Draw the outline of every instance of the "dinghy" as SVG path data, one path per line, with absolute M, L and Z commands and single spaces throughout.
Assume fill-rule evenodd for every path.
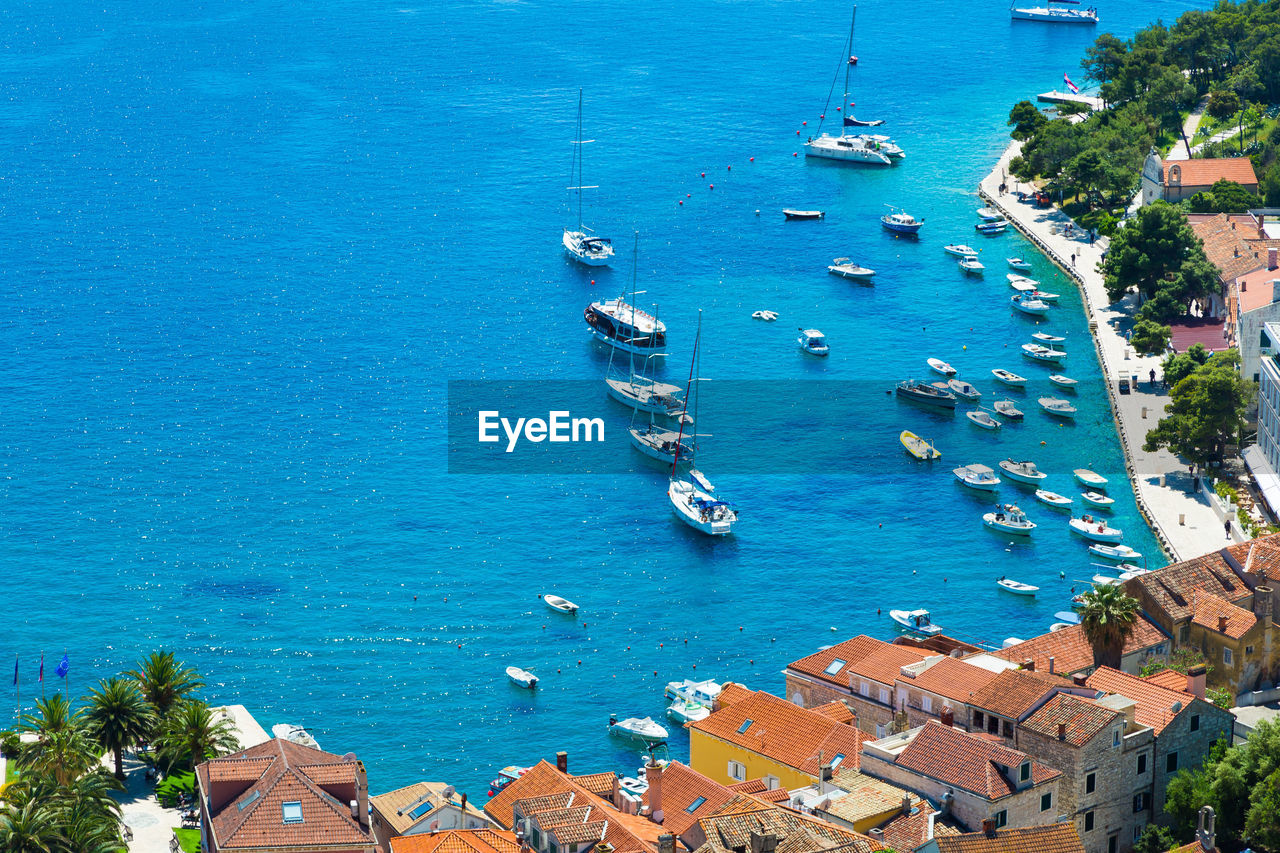
M 911 611 L 899 610 L 889 610 L 889 616 L 903 628 L 908 631 L 926 636 L 932 636 L 941 632 L 942 628 L 932 623 L 929 611 L 921 609 Z
M 1057 417 L 1069 419 L 1074 419 L 1078 409 L 1067 400 L 1059 398 L 1046 397 L 1038 398 L 1038 404 L 1048 413 Z
M 976 257 L 978 253 L 976 249 L 964 244 L 951 244 L 944 247 L 944 251 L 951 255 L 963 258 L 966 257 Z
M 1060 362 L 1066 358 L 1066 352 L 1037 344 L 1023 344 L 1021 348 L 1023 355 L 1030 359 L 1038 361 L 1056 363 Z
M 579 608 L 578 605 L 568 600 L 557 595 L 549 594 L 543 594 L 543 602 L 552 609 L 562 613 L 571 614 L 575 614 Z
M 952 393 L 968 400 L 978 400 L 981 396 L 981 392 L 971 384 L 965 381 L 957 379 L 951 379 L 947 384 Z
M 1031 263 L 1019 257 L 1010 257 L 1006 259 L 1009 266 L 1014 269 L 1019 270 L 1029 270 L 1033 267 Z
M 816 210 L 783 209 L 782 211 L 787 220 L 816 220 L 825 218 L 825 211 Z
M 1074 533 L 1094 542 L 1105 543 L 1119 543 L 1123 537 L 1123 533 L 1120 529 L 1109 527 L 1105 521 L 1087 514 L 1079 518 L 1071 518 L 1068 525 Z
M 998 211 L 990 207 L 978 208 L 976 212 L 980 219 L 987 222 L 1003 220 L 1003 215 Z
M 677 701 L 667 708 L 668 716 L 682 725 L 692 722 L 696 722 L 707 718 L 711 714 L 711 709 L 699 702 L 687 701 Z
M 1017 408 L 1013 400 L 995 400 L 992 405 L 995 411 L 999 414 L 1011 420 L 1022 420 L 1024 416 L 1023 412 Z
M 978 409 L 966 412 L 966 416 L 976 425 L 987 430 L 998 430 L 1002 425 L 999 421 L 994 418 L 984 410 Z
M 508 666 L 505 671 L 509 679 L 515 684 L 520 687 L 528 689 L 533 689 L 538 684 L 538 678 L 530 672 L 515 666 Z
M 1068 508 L 1072 506 L 1073 502 L 1071 498 L 1045 490 L 1041 489 L 1035 491 L 1035 497 L 1042 502 L 1051 506 L 1062 508 Z
M 1061 374 L 1053 374 L 1049 376 L 1049 380 L 1058 386 L 1074 390 L 1075 386 L 1078 384 L 1078 380 L 1066 376 Z
M 1034 340 L 1042 344 L 1049 345 L 1053 345 L 1058 349 L 1064 349 L 1063 344 L 1065 341 L 1065 336 L 1059 336 L 1044 332 L 1037 332 L 1030 335 Z
M 908 430 L 900 432 L 900 441 L 907 452 L 918 459 L 926 461 L 939 458 L 942 454 L 934 447 L 933 443 L 925 440 Z
M 1115 503 L 1115 499 L 1108 496 L 1100 492 L 1092 491 L 1087 491 L 1080 494 L 1085 503 L 1101 508 L 1109 508 Z
M 1088 469 L 1081 468 L 1073 470 L 1073 475 L 1079 483 L 1095 490 L 1103 488 L 1107 485 L 1108 479 Z
M 950 364 L 940 359 L 931 357 L 927 359 L 928 366 L 936 372 L 944 376 L 953 376 L 958 372 Z
M 991 372 L 996 379 L 1004 384 L 1014 387 L 1021 387 L 1025 386 L 1027 379 L 1010 371 L 999 368 L 995 368 Z
M 1114 545 L 1096 544 L 1089 547 L 1089 552 L 1100 557 L 1118 562 L 1125 562 L 1133 560 L 1139 560 L 1143 557 L 1141 553 L 1126 545 Z
M 985 526 L 1010 534 L 1029 536 L 1036 526 L 1016 505 L 1006 504 L 999 505 L 995 511 L 985 513 L 982 517 Z
M 1039 591 L 1039 587 L 1023 583 L 1002 577 L 997 581 L 997 585 L 1001 588 L 1007 591 L 1018 595 L 1029 596 L 1034 596 Z
M 1031 292 L 1031 296 L 1034 298 L 1051 305 L 1055 304 L 1060 300 L 1060 295 L 1055 293 L 1047 292 L 1036 289 Z
M 1026 483 L 1036 484 L 1044 480 L 1048 475 L 1040 471 L 1032 461 L 1016 461 L 1012 459 L 1005 459 L 997 464 L 1011 479 Z

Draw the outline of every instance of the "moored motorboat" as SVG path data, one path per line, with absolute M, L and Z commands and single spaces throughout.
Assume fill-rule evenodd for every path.
M 687 723 L 700 721 L 710 716 L 711 708 L 699 702 L 679 700 L 669 706 L 666 712 L 669 717 L 682 725 Z
M 960 483 L 980 491 L 994 491 L 999 487 L 1001 480 L 989 466 L 978 464 L 971 464 L 953 469 L 953 474 Z
M 890 618 L 908 631 L 926 636 L 930 636 L 938 634 L 942 631 L 941 627 L 932 623 L 930 614 L 927 610 L 921 609 L 910 611 L 893 609 L 889 611 Z
M 538 677 L 521 668 L 514 666 L 508 666 L 505 671 L 509 679 L 516 685 L 523 688 L 530 689 L 535 688 L 538 682 Z
M 944 246 L 944 251 L 954 256 L 961 258 L 978 255 L 978 251 L 972 247 L 964 244 L 951 244 Z
M 994 221 L 999 221 L 1004 219 L 1003 215 L 998 211 L 989 207 L 978 208 L 976 214 L 981 220 L 989 222 Z
M 812 220 L 823 219 L 825 216 L 825 211 L 819 210 L 783 209 L 784 217 L 788 220 Z
M 1030 484 L 1037 484 L 1047 478 L 1047 474 L 1039 470 L 1033 461 L 1028 460 L 1018 461 L 1008 458 L 998 463 L 999 468 L 1011 479 Z
M 1111 586 L 1121 584 L 1120 578 L 1099 574 L 1092 575 L 1091 582 L 1096 586 Z
M 567 614 L 575 614 L 579 608 L 577 604 L 560 596 L 552 594 L 544 594 L 542 598 L 545 604 L 550 608 L 559 612 Z
M 801 329 L 797 342 L 798 346 L 802 351 L 814 356 L 827 356 L 831 352 L 822 332 L 816 329 Z
M 1013 400 L 1004 399 L 1006 400 L 997 400 L 992 403 L 993 409 L 999 414 L 1011 420 L 1022 420 L 1025 414 L 1018 408 Z
M 981 398 L 981 391 L 968 382 L 960 379 L 953 378 L 948 381 L 947 385 L 952 392 L 959 397 L 969 400 L 977 400 Z
M 320 748 L 315 738 L 304 727 L 293 724 L 282 723 L 272 726 L 272 733 L 275 738 L 315 749 Z
M 1120 581 L 1126 581 L 1152 572 L 1153 570 L 1136 566 L 1126 563 L 1121 563 L 1117 568 L 1122 570 L 1119 575 Z
M 933 443 L 921 438 L 911 431 L 905 430 L 900 433 L 900 441 L 906 451 L 916 458 L 925 461 L 940 458 L 942 454 L 934 447 Z
M 1009 266 L 1014 269 L 1021 270 L 1029 270 L 1033 267 L 1031 263 L 1019 257 L 1010 257 L 1006 259 Z
M 958 262 L 959 268 L 966 273 L 981 274 L 985 268 L 978 259 L 977 256 L 966 256 Z
M 1029 281 L 1013 279 L 1009 281 L 1010 287 L 1020 294 L 1028 294 L 1033 293 L 1037 290 L 1035 284 Z
M 875 276 L 875 270 L 861 266 L 852 262 L 849 258 L 836 258 L 828 268 L 829 273 L 842 277 L 857 280 L 869 280 Z
M 1002 220 L 1000 221 L 982 222 L 975 225 L 975 230 L 985 235 L 990 236 L 996 235 L 1004 232 L 1008 225 L 1007 221 Z
M 916 380 L 906 380 L 896 385 L 896 392 L 898 396 L 954 410 L 958 400 L 943 383 L 930 384 Z
M 997 586 L 1007 591 L 1018 595 L 1027 596 L 1034 596 L 1039 591 L 1039 587 L 1002 577 L 997 582 Z
M 1065 336 L 1054 335 L 1046 332 L 1034 332 L 1031 336 L 1035 341 L 1045 345 L 1052 345 L 1058 350 L 1064 349 Z
M 1096 544 L 1089 547 L 1089 552 L 1100 557 L 1118 562 L 1126 562 L 1132 560 L 1139 560 L 1143 557 L 1141 553 L 1126 545 L 1114 545 Z
M 1036 316 L 1046 316 L 1050 309 L 1049 304 L 1026 294 L 1015 294 L 1011 299 L 1011 304 L 1013 308 L 1023 313 Z
M 1069 419 L 1074 419 L 1078 409 L 1067 400 L 1059 398 L 1043 397 L 1038 399 L 1038 404 L 1048 413 L 1057 417 Z
M 1092 541 L 1103 543 L 1119 543 L 1123 537 L 1123 533 L 1120 529 L 1109 527 L 1104 520 L 1086 514 L 1079 518 L 1072 518 L 1069 522 L 1070 529 L 1075 533 Z
M 496 795 L 527 772 L 531 768 L 512 765 L 502 768 L 499 772 L 498 776 L 489 783 L 488 796 L 492 797 Z
M 1030 521 L 1025 514 L 1016 505 L 1008 504 L 998 505 L 995 511 L 985 513 L 982 517 L 985 526 L 1004 532 L 1019 535 L 1030 535 L 1037 525 Z
M 664 690 L 664 696 L 675 701 L 694 702 L 706 705 L 710 705 L 719 697 L 723 690 L 723 685 L 711 679 L 700 681 L 695 681 L 691 679 L 685 679 L 681 681 L 672 681 L 667 683 Z
M 1027 379 L 1010 371 L 999 368 L 991 370 L 992 375 L 999 381 L 1006 385 L 1013 387 L 1021 387 L 1026 385 Z
M 1059 294 L 1044 291 L 1037 289 L 1032 291 L 1030 295 L 1034 298 L 1051 305 L 1056 304 L 1060 298 Z
M 594 338 L 628 352 L 642 354 L 666 351 L 665 325 L 654 316 L 636 308 L 620 296 L 616 299 L 593 302 L 584 310 L 584 319 L 588 325 Z
M 985 411 L 981 409 L 977 409 L 966 412 L 966 416 L 976 425 L 981 428 L 988 430 L 997 430 L 1001 428 L 1002 424 Z
M 1081 468 L 1073 470 L 1073 475 L 1078 482 L 1095 490 L 1104 488 L 1108 483 L 1108 479 L 1089 469 Z
M 1037 280 L 1018 274 L 1010 273 L 1005 275 L 1011 285 L 1016 283 L 1029 284 L 1033 286 L 1033 288 L 1038 288 L 1039 284 Z
M 895 233 L 913 235 L 917 234 L 924 223 L 924 219 L 917 219 L 900 209 L 890 206 L 890 212 L 879 217 L 883 228 Z
M 1066 358 L 1066 352 L 1038 344 L 1030 343 L 1021 346 L 1021 350 L 1024 356 L 1033 360 L 1054 363 L 1058 363 Z
M 948 363 L 940 359 L 931 357 L 927 359 L 928 366 L 936 372 L 944 376 L 950 377 L 956 375 L 956 369 Z
M 1051 374 L 1048 379 L 1055 384 L 1061 387 L 1074 390 L 1079 381 L 1061 374 Z
M 609 722 L 609 733 L 647 743 L 664 742 L 669 736 L 668 731 L 649 717 L 618 719 L 611 715 Z
M 1109 509 L 1114 505 L 1115 499 L 1108 496 L 1100 492 L 1092 491 L 1087 491 L 1080 494 L 1084 502 L 1098 508 Z
M 1035 497 L 1042 502 L 1048 505 L 1059 508 L 1068 508 L 1072 506 L 1073 502 L 1072 498 L 1042 489 L 1035 490 Z

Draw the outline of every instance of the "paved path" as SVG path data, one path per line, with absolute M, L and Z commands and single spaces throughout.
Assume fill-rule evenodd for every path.
M 1153 356 L 1140 357 L 1133 353 L 1123 335 L 1131 325 L 1137 295 L 1131 294 L 1119 303 L 1110 303 L 1097 264 L 1110 241 L 1102 237 L 1093 244 L 1077 229 L 1068 237 L 1064 227 L 1072 221 L 1057 208 L 1037 208 L 1032 201 L 1020 202 L 1011 190 L 1029 190 L 1029 186 L 1010 184 L 1011 192 L 1001 195 L 998 187 L 1008 171 L 1008 161 L 1021 150 L 1021 142 L 1012 143 L 978 190 L 987 202 L 1001 210 L 1006 218 L 1079 284 L 1098 353 L 1139 507 L 1169 555 L 1176 561 L 1195 557 L 1227 544 L 1222 521 L 1205 497 L 1192 493 L 1188 465 L 1166 451 L 1148 454 L 1141 450 L 1147 431 L 1156 425 L 1168 399 L 1150 386 L 1150 370 L 1161 375 L 1161 358 Z M 1139 390 L 1129 394 L 1118 393 L 1118 379 L 1140 377 Z M 1235 541 L 1243 538 L 1235 529 Z
M 1182 137 L 1175 142 L 1166 159 L 1171 160 L 1185 160 L 1189 159 L 1187 152 L 1186 144 L 1183 140 L 1193 139 L 1208 104 L 1208 97 L 1204 96 L 1197 104 L 1184 122 L 1182 132 Z M 1199 146 L 1195 146 L 1192 151 L 1198 150 Z
M 173 828 L 181 825 L 181 810 L 161 807 L 154 795 L 155 785 L 145 778 L 146 766 L 130 754 L 126 753 L 124 763 L 126 791 L 113 795 L 121 802 L 123 823 L 132 831 L 132 838 L 127 844 L 127 850 L 131 853 L 169 853 Z M 110 772 L 114 772 L 114 762 L 109 754 L 104 761 Z

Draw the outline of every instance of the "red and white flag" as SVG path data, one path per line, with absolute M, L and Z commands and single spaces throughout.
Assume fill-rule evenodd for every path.
M 1071 81 L 1068 75 L 1064 72 L 1064 82 L 1065 84 L 1073 94 L 1079 94 L 1079 87 Z

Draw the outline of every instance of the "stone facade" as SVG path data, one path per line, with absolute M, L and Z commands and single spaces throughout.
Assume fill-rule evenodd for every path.
M 1217 741 L 1224 738 L 1231 740 L 1235 717 L 1228 711 L 1201 699 L 1191 699 L 1156 736 L 1152 764 L 1153 774 L 1152 821 L 1166 823 L 1170 820 L 1164 811 L 1167 784 L 1176 773 L 1187 768 L 1199 766 Z M 1174 756 L 1172 763 L 1169 756 Z
M 855 725 L 866 734 L 882 737 L 892 731 L 894 718 L 893 691 L 890 686 L 855 676 L 850 676 L 853 685 L 852 689 L 840 688 L 829 682 L 816 680 L 803 674 L 787 670 L 785 674 L 787 699 L 804 708 L 812 708 L 834 701 L 841 701 L 848 705 L 855 714 Z M 883 696 L 885 701 L 878 701 Z

